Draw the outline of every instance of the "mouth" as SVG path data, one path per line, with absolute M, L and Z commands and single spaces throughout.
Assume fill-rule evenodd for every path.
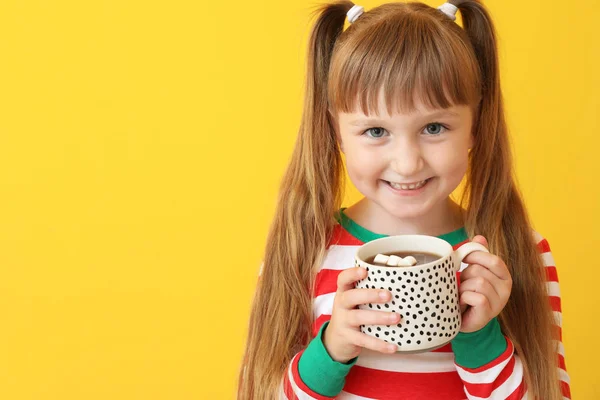
M 421 181 L 409 183 L 399 183 L 387 181 L 383 181 L 385 182 L 392 188 L 396 190 L 402 190 L 409 191 L 416 190 L 420 189 L 426 185 L 432 178 L 428 178 L 428 179 Z

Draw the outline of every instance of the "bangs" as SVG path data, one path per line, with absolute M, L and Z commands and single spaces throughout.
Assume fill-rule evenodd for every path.
M 385 100 L 385 106 L 389 115 L 395 113 L 410 113 L 416 110 L 418 102 L 430 109 L 448 108 L 454 105 L 477 105 L 481 95 L 480 75 L 478 63 L 464 31 L 437 10 L 427 6 L 417 12 L 404 10 L 381 16 L 375 15 L 373 24 L 366 20 L 362 26 L 352 26 L 340 36 L 334 50 L 330 65 L 328 87 L 330 111 L 351 113 L 359 109 L 366 115 L 377 114 L 381 94 Z

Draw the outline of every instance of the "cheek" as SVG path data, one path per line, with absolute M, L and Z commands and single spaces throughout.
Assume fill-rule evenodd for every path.
M 463 178 L 467 170 L 468 164 L 468 153 L 459 155 L 455 155 L 451 160 L 449 160 L 447 165 L 448 169 L 448 177 L 454 184 L 458 185 Z
M 355 182 L 368 179 L 373 179 L 374 177 L 378 177 L 385 168 L 381 160 L 381 158 L 370 152 L 364 150 L 360 151 L 358 149 L 347 146 L 345 157 L 346 168 L 349 176 Z
M 460 180 L 466 171 L 468 166 L 468 152 L 466 148 L 458 150 L 455 148 L 450 150 L 438 152 L 431 157 L 430 156 L 429 164 L 435 169 L 438 174 L 449 176 L 459 175 Z

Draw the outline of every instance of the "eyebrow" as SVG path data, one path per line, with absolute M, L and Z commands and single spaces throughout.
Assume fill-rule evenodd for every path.
M 427 119 L 439 117 L 459 117 L 460 115 L 456 112 L 451 111 L 447 110 L 437 111 L 432 113 L 418 116 L 420 118 Z M 357 126 L 369 125 L 376 124 L 380 124 L 386 122 L 386 121 L 375 118 L 367 118 L 365 119 L 357 119 L 349 122 L 350 125 Z

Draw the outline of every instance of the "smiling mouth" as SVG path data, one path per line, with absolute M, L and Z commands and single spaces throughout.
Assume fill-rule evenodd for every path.
M 394 189 L 399 190 L 416 190 L 422 188 L 425 184 L 431 180 L 431 178 L 422 181 L 406 184 L 396 183 L 394 182 L 384 181 L 389 185 Z

